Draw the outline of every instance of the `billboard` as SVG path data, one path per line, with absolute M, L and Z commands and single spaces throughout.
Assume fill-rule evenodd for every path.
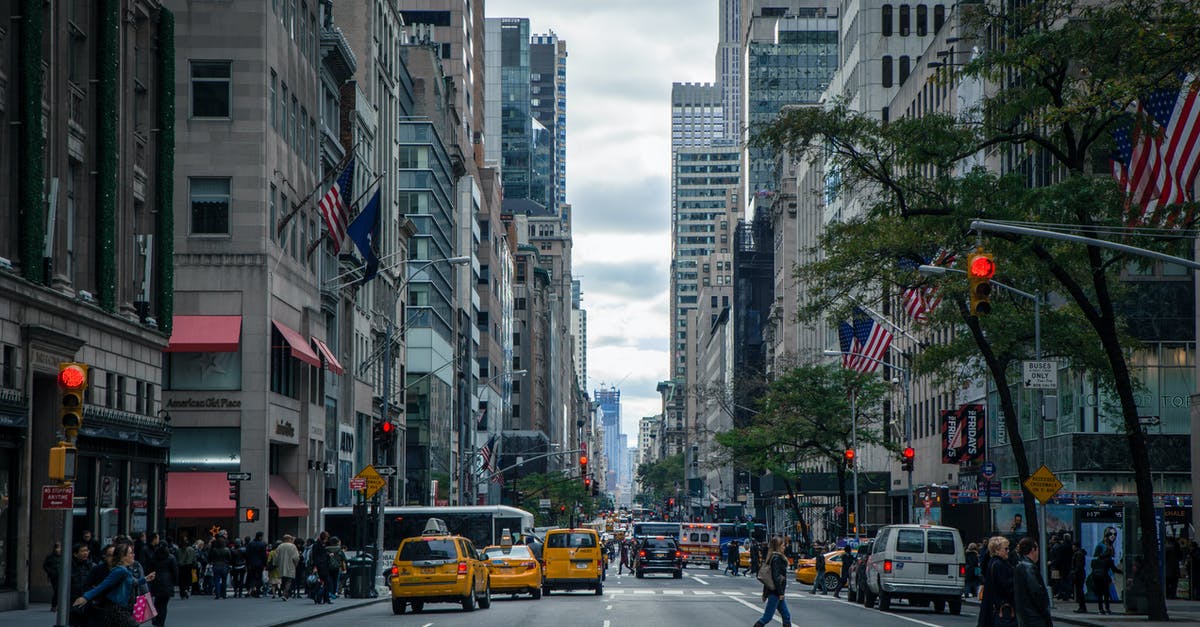
M 984 462 L 986 446 L 986 435 L 985 408 L 980 404 L 965 404 L 954 410 L 942 410 L 941 415 L 942 461 L 947 464 L 957 464 L 965 462 Z

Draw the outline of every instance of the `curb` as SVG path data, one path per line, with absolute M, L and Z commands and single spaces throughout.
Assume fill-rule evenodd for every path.
M 342 612 L 348 611 L 381 603 L 390 600 L 390 594 L 387 596 L 380 596 L 379 598 L 362 603 L 348 605 L 344 605 L 324 611 L 306 615 L 305 616 L 276 623 L 271 623 L 269 627 L 284 627 L 304 623 L 314 619 Z
M 1062 616 L 1052 613 L 1052 617 L 1054 621 L 1068 624 L 1077 625 L 1084 627 L 1112 627 L 1111 623 L 1100 621 L 1093 621 L 1073 616 Z M 977 608 L 981 605 L 978 601 L 965 600 L 963 604 Z

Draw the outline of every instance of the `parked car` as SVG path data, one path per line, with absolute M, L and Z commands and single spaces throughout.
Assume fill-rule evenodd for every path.
M 932 602 L 935 611 L 942 612 L 948 606 L 951 614 L 960 614 L 962 606 L 962 593 L 965 575 L 965 561 L 963 545 L 958 530 L 950 527 L 929 525 L 905 524 L 885 526 L 877 535 L 865 568 L 864 604 L 870 608 L 878 598 L 880 611 L 888 611 L 893 600 L 904 599 L 911 605 L 924 606 Z
M 862 602 L 864 596 L 861 591 L 862 584 L 865 580 L 865 570 L 873 542 L 867 541 L 860 545 L 855 555 L 854 563 L 851 565 L 847 579 L 848 600 L 851 602 Z

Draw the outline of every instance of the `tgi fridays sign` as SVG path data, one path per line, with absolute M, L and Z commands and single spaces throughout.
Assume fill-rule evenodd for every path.
M 969 404 L 960 407 L 956 410 L 946 410 L 941 413 L 941 431 L 943 446 L 943 463 L 952 464 L 983 460 L 986 440 L 986 432 L 985 411 L 983 405 Z

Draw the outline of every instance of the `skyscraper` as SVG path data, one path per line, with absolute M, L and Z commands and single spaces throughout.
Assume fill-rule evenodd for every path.
M 716 57 L 716 72 L 717 84 L 721 91 L 721 99 L 724 118 L 724 134 L 727 139 L 739 140 L 742 132 L 742 105 L 740 96 L 742 63 L 741 58 L 741 11 L 743 0 L 719 0 L 719 36 Z
M 534 35 L 529 46 L 530 78 L 530 107 L 533 115 L 548 134 L 549 149 L 545 163 L 537 160 L 534 165 L 534 179 L 548 185 L 547 189 L 531 193 L 531 199 L 541 203 L 541 197 L 547 199 L 543 204 L 557 215 L 566 198 L 566 64 L 567 55 L 566 42 L 561 40 L 553 31 L 547 34 Z
M 606 388 L 601 388 L 594 391 L 593 397 L 598 404 L 602 413 L 602 423 L 604 434 L 604 453 L 607 471 L 605 478 L 604 490 L 613 490 L 617 484 L 617 471 L 620 458 L 620 390 L 613 385 Z

